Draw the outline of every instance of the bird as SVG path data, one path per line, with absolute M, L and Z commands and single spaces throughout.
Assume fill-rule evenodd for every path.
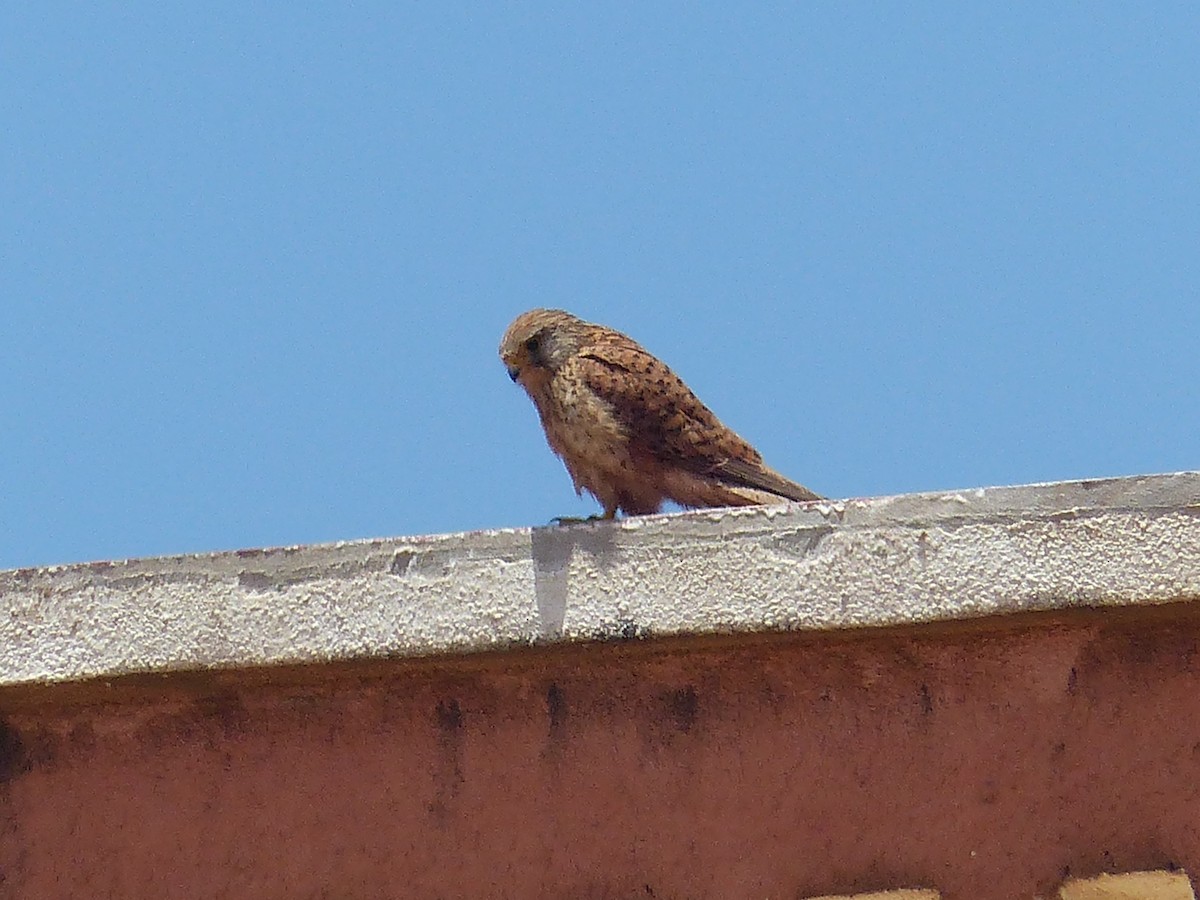
M 525 390 L 535 406 L 550 448 L 565 464 L 578 496 L 587 490 L 603 508 L 601 519 L 656 513 L 668 499 L 685 508 L 740 506 L 824 499 L 765 465 L 757 450 L 718 419 L 668 366 L 625 334 L 602 325 L 587 322 L 563 310 L 538 308 L 522 313 L 507 328 L 498 351 L 511 379 Z

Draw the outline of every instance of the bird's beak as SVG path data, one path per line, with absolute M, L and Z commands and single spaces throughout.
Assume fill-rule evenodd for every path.
M 507 368 L 508 373 L 510 378 L 514 383 L 517 382 L 520 374 L 520 370 L 519 367 L 510 365 Z

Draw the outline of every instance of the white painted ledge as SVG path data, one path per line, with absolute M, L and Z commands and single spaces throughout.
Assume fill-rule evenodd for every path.
M 1070 607 L 1151 604 L 1200 598 L 1200 472 L 663 515 L 606 523 L 367 541 L 42 568 L 0 572 L 0 685 L 114 676 L 129 673 L 382 657 L 452 654 L 530 644 L 603 638 L 878 626 Z

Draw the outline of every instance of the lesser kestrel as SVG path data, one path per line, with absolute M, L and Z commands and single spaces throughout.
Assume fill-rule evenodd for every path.
M 759 452 L 720 421 L 667 366 L 626 335 L 559 310 L 537 309 L 521 314 L 509 327 L 500 345 L 500 355 L 512 379 L 523 387 L 535 404 L 550 447 L 563 460 L 578 493 L 586 490 L 604 506 L 603 518 L 612 519 L 618 510 L 630 516 L 657 512 L 666 499 L 691 508 L 764 504 L 785 500 L 808 501 L 821 497 L 764 465 Z

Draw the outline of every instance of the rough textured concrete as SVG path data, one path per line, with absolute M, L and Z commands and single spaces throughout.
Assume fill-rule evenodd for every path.
M 438 654 L 607 637 L 845 628 L 968 618 L 1027 610 L 1166 602 L 1200 596 L 1200 474 L 1178 474 L 648 517 L 616 522 L 103 563 L 0 572 L 0 685 L 186 669 Z
M 1200 475 L 1187 474 L 645 519 L 623 523 L 0 572 L 0 898 L 156 898 L 717 898 L 851 895 L 922 885 L 948 900 L 1054 897 L 1065 880 L 1115 872 L 1200 870 L 1200 604 Z

